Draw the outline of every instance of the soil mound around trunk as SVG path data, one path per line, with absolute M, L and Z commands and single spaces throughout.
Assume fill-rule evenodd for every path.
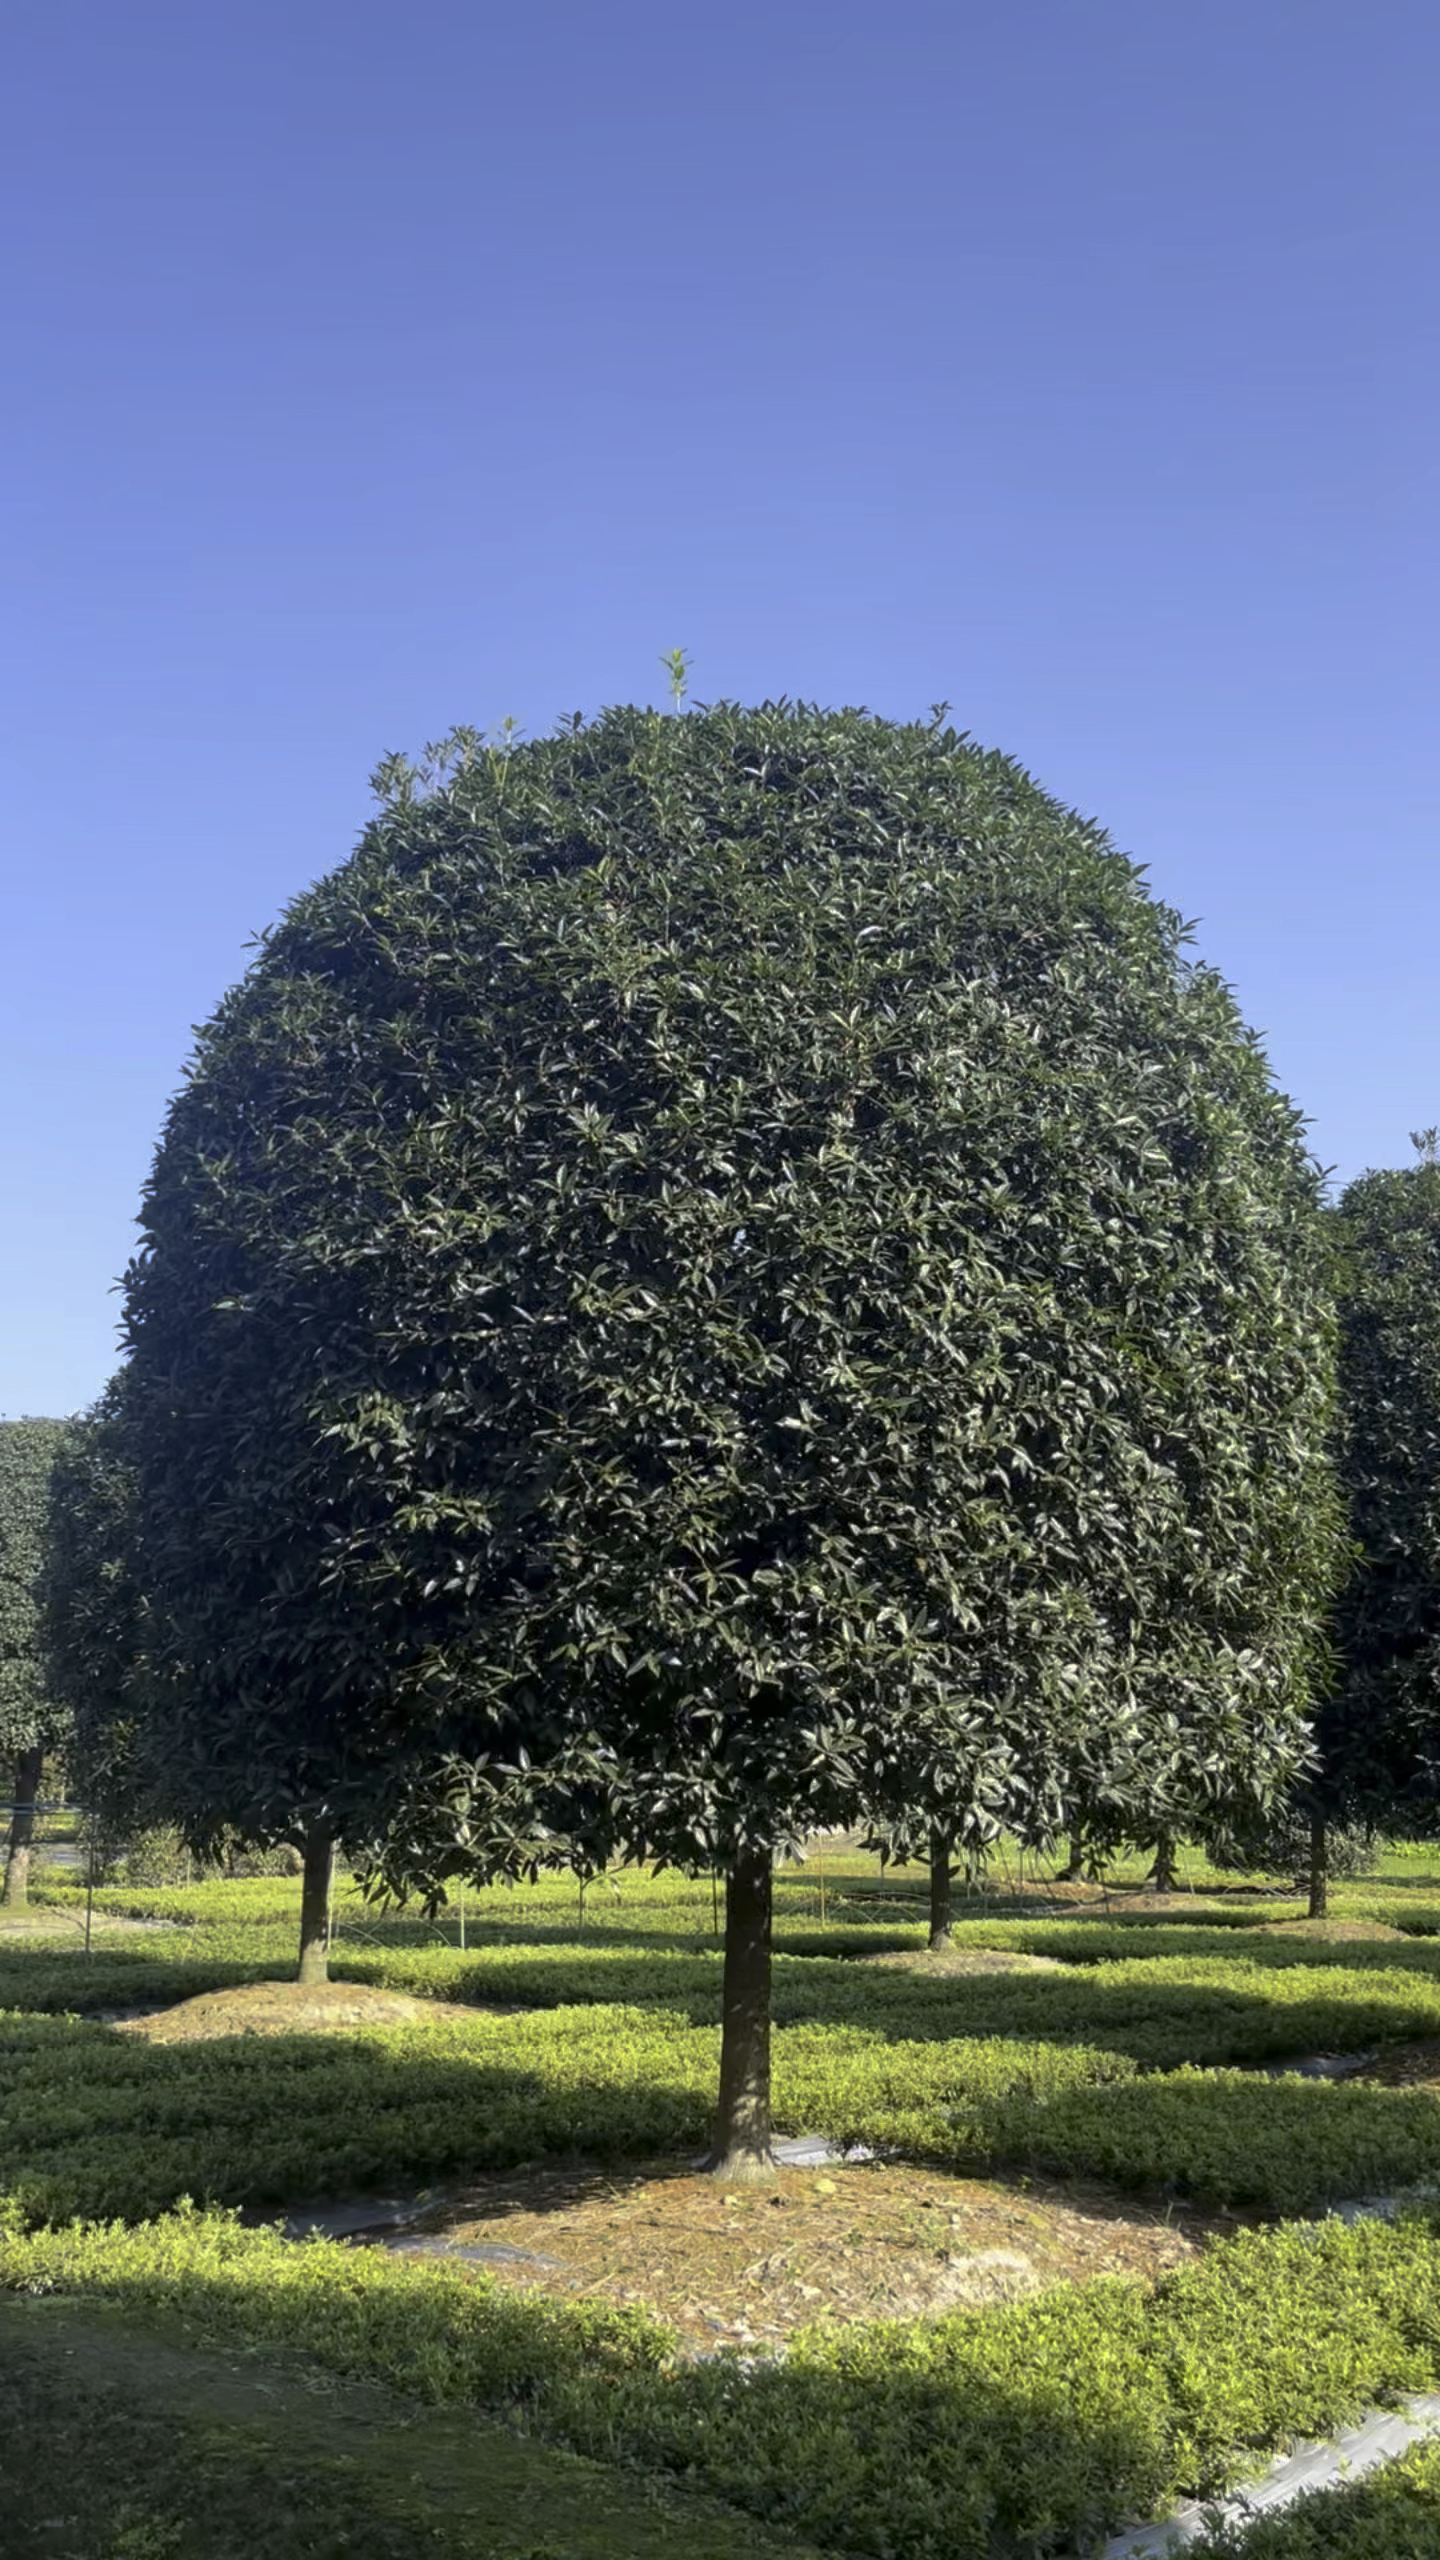
M 1031 1955 L 1018 1951 L 953 1946 L 944 1948 L 895 1951 L 859 1957 L 856 1961 L 863 1965 L 929 1975 L 971 1975 L 1065 1970 L 1059 1959 Z
M 493 2004 L 487 2008 L 435 2001 L 359 1983 L 339 1982 L 316 1984 L 269 1981 L 205 1993 L 171 2007 L 109 2018 L 112 2027 L 158 2043 L 200 2041 L 248 2035 L 344 2032 L 360 2028 L 425 2025 L 444 2019 L 475 2021 L 483 2016 L 502 2013 Z
M 761 2355 L 779 2351 L 794 2330 L 816 2323 L 918 2317 L 1017 2301 L 1055 2285 L 1123 2275 L 1145 2285 L 1198 2257 L 1214 2233 L 1235 2229 L 1235 2218 L 1151 2213 L 1102 2187 L 1031 2180 L 1018 2185 L 968 2179 L 904 2163 L 830 2163 L 827 2167 L 776 2166 L 766 2185 L 730 2189 L 708 2174 L 666 2163 L 640 2164 L 628 2172 L 582 2164 L 481 2178 L 408 2217 L 400 2234 L 360 2235 L 360 2242 L 482 2265 L 494 2281 L 517 2290 L 647 2309 L 676 2330 L 688 2355 L 734 2344 Z

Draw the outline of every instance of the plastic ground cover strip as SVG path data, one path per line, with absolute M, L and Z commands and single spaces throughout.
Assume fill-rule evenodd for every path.
M 1319 2444 L 1302 2443 L 1261 2478 L 1212 2503 L 1187 2503 L 1161 2522 L 1129 2529 L 1099 2547 L 1094 2560 L 1161 2560 L 1224 2527 L 1235 2528 L 1282 2509 L 1309 2492 L 1337 2488 L 1385 2464 L 1440 2431 L 1440 2394 L 1409 2397 L 1397 2410 L 1373 2412 L 1357 2426 Z

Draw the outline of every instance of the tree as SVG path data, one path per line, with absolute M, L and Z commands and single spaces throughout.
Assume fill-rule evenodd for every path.
M 49 1473 L 43 1567 L 38 1580 L 39 1644 L 47 1690 L 66 1720 L 70 1775 L 91 1820 L 119 1834 L 151 1828 L 170 1819 L 164 1761 L 152 1765 L 138 1673 L 143 1644 L 144 1610 L 136 1576 L 134 1476 L 125 1445 L 123 1378 L 116 1378 L 89 1410 L 70 1426 Z
M 1343 1191 L 1334 1222 L 1340 1265 L 1340 1468 L 1353 1561 L 1338 1596 L 1334 1633 L 1336 1673 L 1315 1717 L 1316 1764 L 1303 1781 L 1297 1805 L 1312 1827 L 1311 1909 L 1324 1916 L 1331 1828 L 1432 1831 L 1440 1826 L 1440 1169 L 1431 1130 L 1414 1136 L 1421 1161 L 1406 1169 L 1366 1172 Z
M 40 1643 L 38 1582 L 43 1563 L 49 1481 L 68 1426 L 54 1419 L 26 1418 L 0 1423 L 0 1763 L 9 1772 L 13 1789 L 3 1900 L 10 1907 L 26 1903 L 36 1807 L 45 1755 L 63 1739 L 66 1718 L 48 1688 Z
M 1330 1881 L 1366 1871 L 1379 1831 L 1432 1832 L 1440 1827 L 1440 1174 L 1434 1130 L 1412 1133 L 1420 1161 L 1411 1168 L 1368 1172 L 1347 1187 L 1329 1218 L 1340 1313 L 1338 1447 L 1349 1564 L 1339 1586 L 1332 1628 L 1331 1673 L 1316 1704 L 1312 1759 L 1264 1823 L 1221 1835 L 1213 1845 L 1227 1863 L 1271 1866 L 1308 1876 L 1311 1917 L 1326 1917 Z
M 953 1869 L 951 1836 L 942 1824 L 932 1828 L 929 1849 L 929 1905 L 928 1942 L 931 1952 L 941 1952 L 949 1942 L 953 1918 Z
M 127 1367 L 70 1432 L 51 1473 L 45 1567 L 40 1579 L 42 1647 L 50 1691 L 67 1716 L 70 1761 L 92 1819 L 118 1838 L 175 1825 L 195 1855 L 230 1863 L 238 1838 L 294 1850 L 302 1878 L 298 1979 L 314 1983 L 328 1973 L 328 1904 L 336 1839 L 372 1845 L 373 1816 L 357 1817 L 358 1790 L 336 1788 L 333 1771 L 348 1742 L 360 1757 L 362 1736 L 335 1738 L 328 1770 L 323 1764 L 323 1710 L 315 1709 L 319 1742 L 298 1729 L 288 1761 L 282 1744 L 273 1770 L 248 1762 L 211 1768 L 200 1724 L 175 1712 L 184 1673 L 164 1675 L 153 1626 L 142 1519 L 132 1373 Z M 515 1833 L 515 1809 L 522 1791 L 512 1786 L 506 1839 L 490 1834 L 490 1854 L 497 1873 L 539 1863 L 540 1847 Z M 341 1815 L 332 1825 L 320 1791 L 329 1781 Z M 404 1782 L 399 1756 L 385 1764 L 392 1787 Z M 284 1700 L 275 1705 L 276 1729 L 283 1731 Z
M 389 759 L 382 810 L 350 861 L 295 902 L 206 1032 L 159 1149 L 128 1289 L 129 1408 L 150 1620 L 146 1681 L 187 1768 L 252 1831 L 312 1817 L 353 1832 L 397 1890 L 520 1857 L 629 1852 L 728 1873 L 719 2157 L 728 2176 L 767 2162 L 770 1871 L 774 1855 L 809 1831 L 870 1822 L 913 1855 L 938 1832 L 967 1859 L 1010 1823 L 1036 1835 L 1274 1792 L 1295 1766 L 1334 1534 L 1327 1461 L 1332 1345 L 1318 1234 L 1318 1172 L 1222 982 L 1185 958 L 1183 928 L 1100 833 L 952 730 L 778 704 L 654 715 L 624 709 L 530 746 L 486 751 L 466 732 L 422 774 Z

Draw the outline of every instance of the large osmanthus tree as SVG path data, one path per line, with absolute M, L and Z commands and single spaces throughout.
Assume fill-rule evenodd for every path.
M 40 1583 L 45 1557 L 51 1475 L 66 1439 L 67 1423 L 46 1417 L 0 1422 L 0 1782 L 10 1805 L 2 1901 L 12 1906 L 26 1901 L 37 1802 L 45 1757 L 65 1740 L 67 1717 L 48 1680 L 41 1637 Z
M 1314 1164 L 1222 982 L 1185 958 L 1183 928 L 1101 833 L 953 730 L 779 704 L 660 717 L 628 709 L 507 753 L 460 735 L 425 777 L 392 763 L 382 810 L 350 861 L 297 900 L 206 1032 L 159 1149 L 128 1289 L 129 1409 L 151 1617 L 147 1678 L 183 1757 L 233 1819 L 384 1842 L 381 1871 L 400 1887 L 555 1846 L 724 1866 L 729 1881 L 718 2159 L 735 2176 L 769 2156 L 769 1886 L 774 1852 L 808 1830 L 862 1821 L 966 1854 L 1011 1821 L 1040 1837 L 1078 1804 L 1093 1825 L 1275 1790 L 1294 1769 L 1335 1530 L 1327 1462 L 1332 1346 Z

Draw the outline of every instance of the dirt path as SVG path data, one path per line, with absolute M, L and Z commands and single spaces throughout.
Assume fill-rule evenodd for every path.
M 726 2510 L 510 2434 L 468 2413 L 421 2409 L 374 2388 L 338 2383 L 305 2368 L 196 2350 L 176 2320 L 136 2319 L 107 2303 L 0 2295 L 0 2546 L 17 2560 L 342 2560 L 691 2560 L 816 2560 L 800 2545 L 780 2541 Z

